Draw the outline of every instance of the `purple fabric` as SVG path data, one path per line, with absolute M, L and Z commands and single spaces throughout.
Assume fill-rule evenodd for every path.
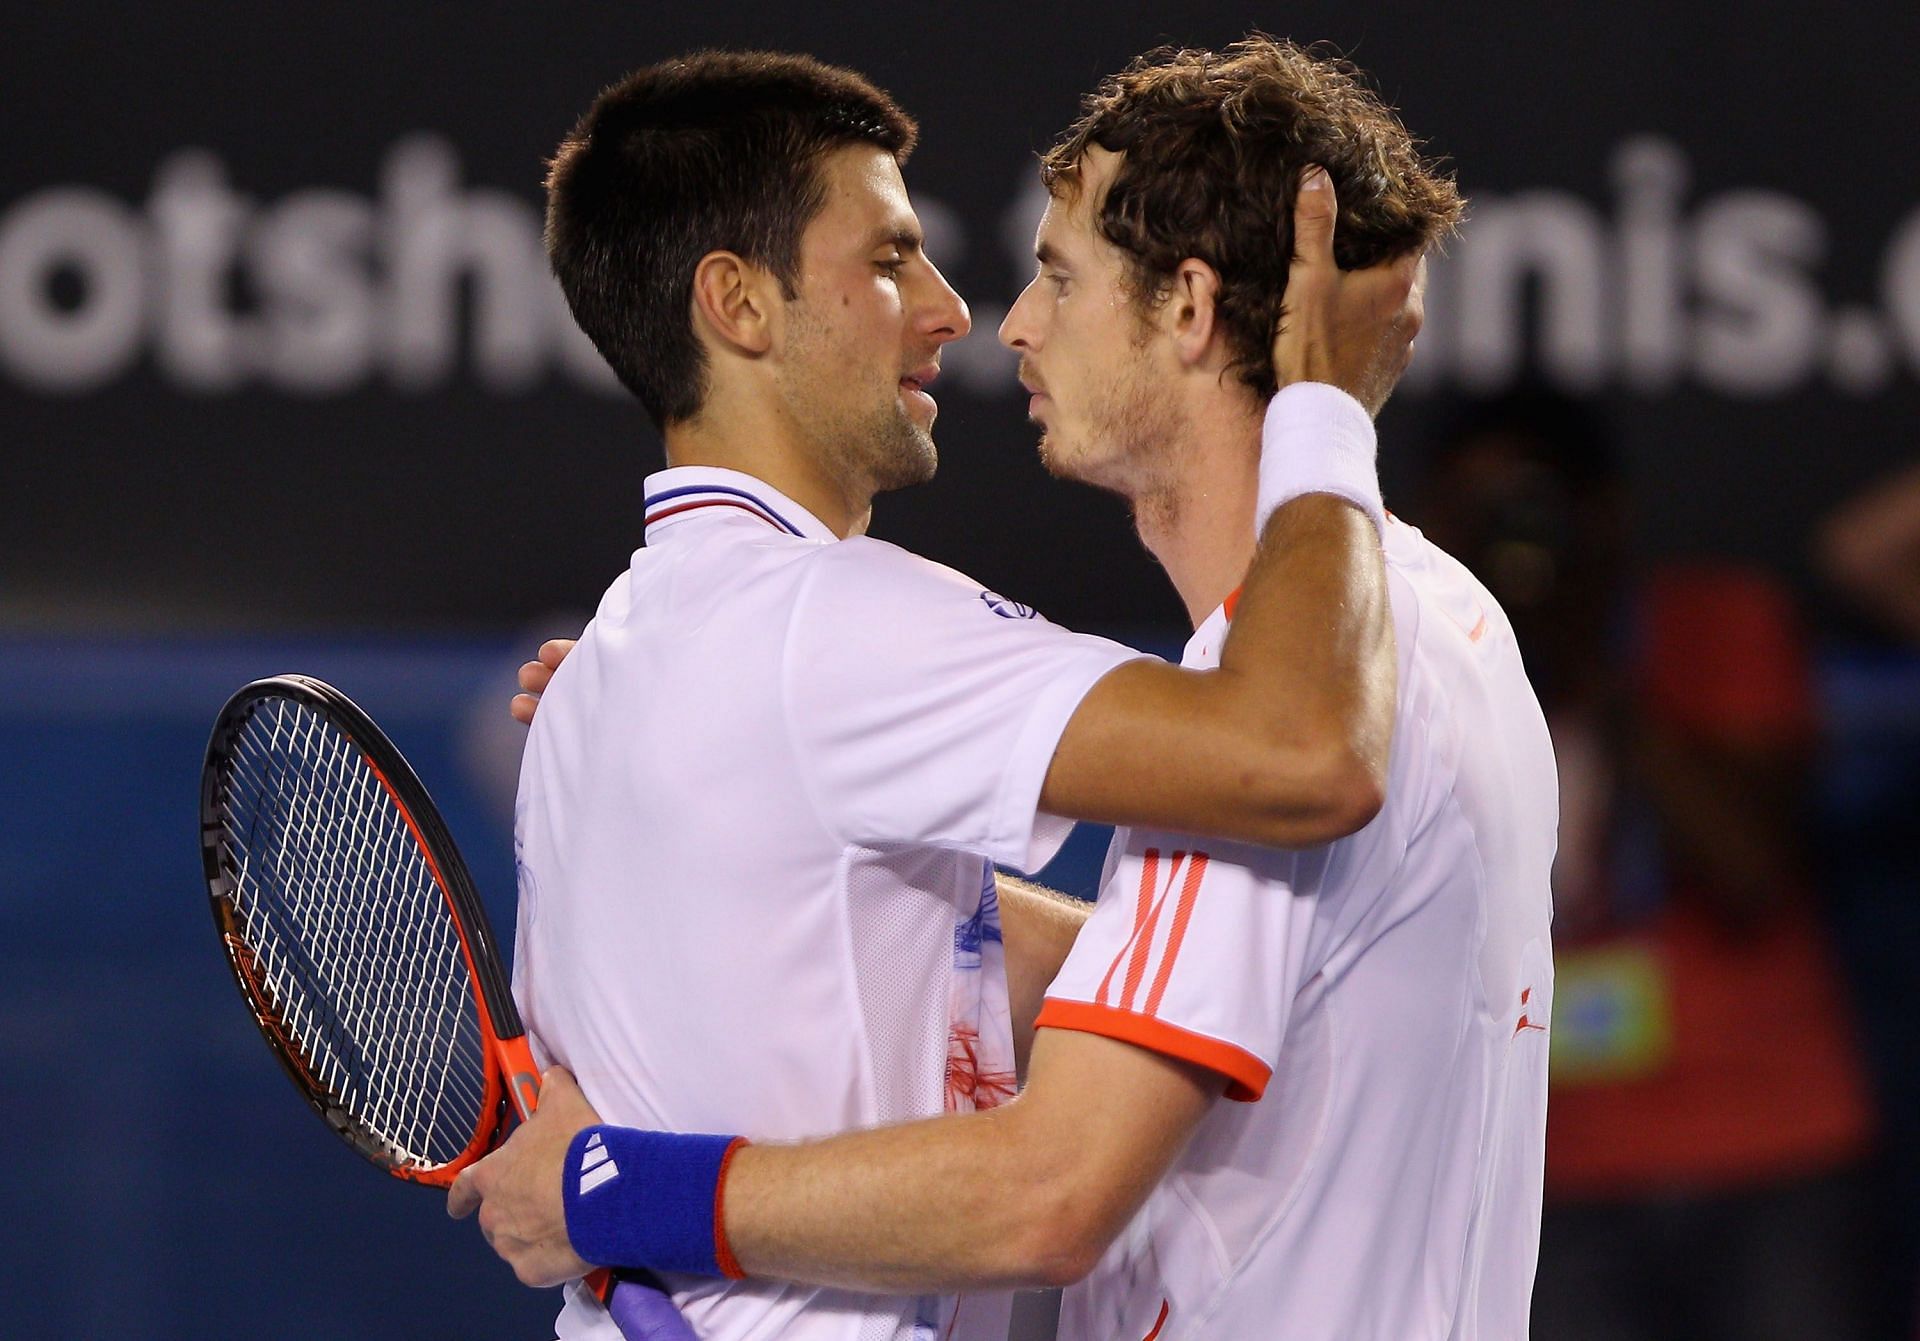
M 635 1281 L 621 1280 L 615 1282 L 607 1303 L 610 1315 L 626 1341 L 696 1341 L 696 1335 L 667 1294 Z

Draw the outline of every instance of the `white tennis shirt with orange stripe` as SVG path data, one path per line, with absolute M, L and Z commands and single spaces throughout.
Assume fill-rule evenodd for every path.
M 1290 1341 L 1510 1341 L 1525 1337 L 1538 1244 L 1552 982 L 1549 874 L 1556 843 L 1558 782 L 1546 727 L 1502 611 L 1475 578 L 1409 526 L 1393 520 L 1384 536 L 1400 675 L 1385 807 L 1359 834 L 1321 849 L 1290 853 L 1123 828 L 1115 836 L 1098 906 L 1049 992 L 1039 1025 L 1099 1033 L 1198 1064 L 1225 1077 L 1227 1100 L 1212 1107 L 1181 1158 L 1087 1280 L 1067 1291 L 1061 1341 L 1283 1337 Z M 1231 612 L 1223 606 L 1195 632 L 1183 663 L 1215 666 Z
M 1030 870 L 1045 862 L 1072 826 L 1035 811 L 1060 732 L 1090 686 L 1137 651 L 1059 628 L 954 572 L 874 539 L 843 540 L 759 479 L 723 470 L 679 467 L 647 480 L 647 536 L 544 696 L 523 760 L 516 829 L 520 893 L 514 986 L 539 1056 L 569 1065 L 605 1121 L 644 1128 L 795 1139 L 995 1104 L 1013 1094 L 1013 1061 L 1002 948 L 990 861 Z M 1009 1295 L 879 1297 L 772 1282 L 687 1280 L 676 1294 L 701 1337 L 815 1341 L 1006 1341 Z M 560 1337 L 616 1340 L 610 1321 L 573 1290 L 558 1326 Z

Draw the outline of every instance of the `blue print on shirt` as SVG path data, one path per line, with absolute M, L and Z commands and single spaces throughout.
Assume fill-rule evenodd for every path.
M 956 923 L 954 938 L 954 963 L 956 968 L 980 968 L 983 948 L 986 943 L 1004 943 L 998 912 L 997 892 L 993 868 L 985 868 L 983 888 L 976 911 L 971 917 Z

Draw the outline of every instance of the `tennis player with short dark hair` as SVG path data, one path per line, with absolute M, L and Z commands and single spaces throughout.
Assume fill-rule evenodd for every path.
M 611 358 L 667 339 L 580 282 L 631 291 L 647 234 L 679 257 L 699 376 L 690 400 L 623 368 L 662 420 L 671 468 L 649 482 L 648 539 L 550 685 L 528 744 L 518 827 L 522 872 L 517 984 L 536 1041 L 576 1073 L 605 1127 L 558 1070 L 539 1116 L 454 1192 L 526 1279 L 558 1280 L 591 1261 L 661 1268 L 703 1335 L 1004 1337 L 1007 1287 L 1085 1273 L 1200 1126 L 1256 1111 L 1214 1102 L 1259 1095 L 1289 1033 L 1332 988 L 1305 965 L 1377 941 L 1429 903 L 1447 928 L 1487 895 L 1486 882 L 1436 871 L 1391 905 L 1381 856 L 1347 870 L 1323 848 L 1311 886 L 1275 852 L 1376 831 L 1396 680 L 1418 668 L 1436 602 L 1476 591 L 1379 509 L 1371 417 L 1404 367 L 1419 320 L 1418 255 L 1458 206 L 1428 175 L 1431 207 L 1362 270 L 1335 266 L 1334 194 L 1403 191 L 1377 174 L 1345 181 L 1276 155 L 1251 180 L 1283 259 L 1299 222 L 1287 317 L 1271 355 L 1227 334 L 1235 290 L 1196 249 L 1148 286 L 1094 223 L 1126 158 L 1098 148 L 1075 157 L 1042 231 L 1042 270 L 1002 333 L 1023 355 L 1050 462 L 1134 497 L 1142 531 L 1204 627 L 1183 671 L 1059 629 L 953 573 L 861 536 L 873 494 L 932 471 L 930 382 L 940 346 L 966 331 L 966 311 L 921 251 L 885 104 L 799 58 L 710 56 L 651 69 L 601 98 L 555 162 L 552 237 L 562 284 Z M 1139 889 L 1104 899 L 1046 1005 L 1026 1092 L 1013 1101 L 1012 1018 L 1030 1020 L 1080 917 L 1026 890 L 996 895 L 988 859 L 1032 870 L 1058 845 L 1053 815 L 1119 821 L 1114 870 Z M 729 163 L 725 137 L 807 147 L 793 252 L 709 202 L 710 187 L 622 172 L 625 158 L 709 174 Z M 1456 1039 L 1409 1078 L 1457 1065 L 1464 1076 L 1421 1149 L 1446 1139 L 1509 1073 L 1501 1052 Z M 1410 849 L 1442 781 L 1423 752 L 1414 784 L 1397 744 L 1392 767 L 1408 799 L 1371 853 Z M 1465 684 L 1518 673 L 1495 610 L 1491 636 L 1425 654 Z M 1278 1215 L 1284 1174 L 1246 1168 L 1240 1200 Z M 1168 1278 L 1186 1329 L 1215 1289 L 1195 1262 L 1193 1280 Z M 1417 989 L 1465 988 L 1460 945 L 1433 941 L 1441 961 Z M 1486 759 L 1538 765 L 1524 713 Z M 1503 892 L 1540 858 L 1525 844 L 1492 860 Z M 949 1117 L 801 1145 L 768 1145 L 945 1111 Z M 658 189 L 683 205 L 666 217 L 616 195 Z M 1132 1328 L 1131 1291 L 1089 1334 Z M 1429 1034 L 1452 1016 L 1396 996 Z M 1387 611 L 1381 528 L 1401 583 Z M 637 1130 L 748 1132 L 759 1144 Z M 604 1325 L 570 1304 L 563 1336 Z M 1379 954 L 1381 974 L 1409 968 L 1405 954 Z M 1467 1150 L 1465 1197 L 1486 1171 Z M 794 119 L 845 137 L 772 129 Z M 1315 933 L 1323 908 L 1345 934 Z

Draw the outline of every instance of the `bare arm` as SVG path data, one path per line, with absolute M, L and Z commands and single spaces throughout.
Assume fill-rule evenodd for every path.
M 737 1154 L 726 1187 L 726 1231 L 735 1255 L 748 1274 L 875 1291 L 998 1289 L 1066 1284 L 1085 1276 L 1170 1166 L 1222 1086 L 1217 1076 L 1181 1062 L 1096 1035 L 1048 1029 L 1036 1040 L 1032 1081 L 1020 1097 L 1001 1109 L 922 1121 L 790 1146 L 749 1146 Z
M 1378 534 L 1361 511 L 1331 496 L 1309 495 L 1280 508 L 1267 528 L 1218 670 L 1196 673 L 1150 662 L 1129 663 L 1108 674 L 1087 694 L 1064 732 L 1042 791 L 1041 809 L 1078 818 L 1213 834 L 1288 848 L 1331 842 L 1366 825 L 1382 805 L 1396 685 L 1395 645 Z
M 746 1274 L 888 1293 L 1063 1285 L 1087 1274 L 1182 1150 L 1223 1084 L 1212 1072 L 1099 1035 L 1048 1029 L 1036 1039 L 1032 1081 L 1018 1098 L 997 1110 L 927 1119 L 791 1145 L 745 1146 L 734 1155 L 724 1186 L 724 1230 L 734 1257 Z M 590 1268 L 571 1249 L 560 1192 L 560 1174 L 569 1141 L 599 1118 L 564 1068 L 545 1076 L 539 1108 L 498 1151 L 462 1172 L 449 1194 L 449 1213 L 460 1218 L 477 1212 L 484 1237 L 524 1284 L 545 1286 L 580 1277 Z
M 1036 1020 L 1049 984 L 1053 981 L 1092 909 L 1091 904 L 998 872 L 996 882 L 1003 931 L 1012 1025 L 1018 1075 L 1024 1081 L 1028 1073 Z

